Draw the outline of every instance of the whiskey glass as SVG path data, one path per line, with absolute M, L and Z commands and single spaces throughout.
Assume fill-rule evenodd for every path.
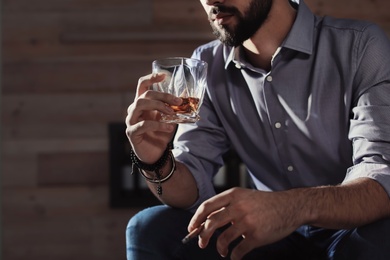
M 207 63 L 203 61 L 191 58 L 179 57 L 170 57 L 153 61 L 152 65 L 153 73 L 161 73 L 165 74 L 165 79 L 161 82 L 153 84 L 153 90 L 159 91 L 171 94 L 181 98 L 183 101 L 181 105 L 177 106 L 171 106 L 175 113 L 175 115 L 169 115 L 161 113 L 161 122 L 172 123 L 195 123 L 200 119 L 199 112 L 203 99 L 207 82 Z

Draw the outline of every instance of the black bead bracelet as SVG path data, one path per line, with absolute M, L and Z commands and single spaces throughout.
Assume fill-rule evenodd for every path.
M 141 161 L 136 155 L 132 148 L 130 151 L 130 156 L 132 163 L 132 174 L 137 171 L 148 181 L 153 183 L 157 183 L 157 193 L 160 197 L 162 194 L 162 190 L 161 183 L 169 179 L 172 175 L 176 168 L 175 165 L 173 156 L 171 152 L 173 146 L 170 142 L 162 155 L 155 163 L 151 164 L 147 164 Z M 163 179 L 162 176 L 161 170 L 166 163 L 170 156 L 173 162 L 172 168 L 169 174 Z M 155 172 L 155 178 L 149 178 L 145 175 L 143 171 Z
M 133 165 L 134 166 L 135 166 L 140 170 L 151 171 L 155 172 L 156 170 L 160 170 L 165 164 L 168 158 L 170 150 L 170 146 L 168 145 L 161 157 L 154 163 L 152 164 L 147 164 L 141 161 L 137 156 L 133 150 L 134 149 L 130 149 L 130 157 Z M 135 167 L 133 167 L 132 175 L 134 172 L 134 168 Z

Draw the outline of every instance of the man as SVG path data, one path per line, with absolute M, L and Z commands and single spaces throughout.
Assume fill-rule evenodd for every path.
M 312 14 L 303 1 L 271 0 L 201 0 L 215 34 L 220 39 L 199 47 L 192 56 L 209 63 L 209 72 L 207 92 L 201 110 L 201 119 L 196 125 L 180 125 L 174 143 L 173 157 L 170 153 L 168 144 L 173 137 L 176 126 L 158 122 L 159 113 L 174 113 L 166 104 L 179 105 L 180 98 L 149 90 L 151 85 L 162 80 L 165 75 L 149 75 L 140 79 L 134 103 L 128 107 L 127 134 L 133 150 L 133 162 L 148 179 L 158 179 L 157 183 L 148 183 L 152 191 L 165 205 L 147 209 L 137 214 L 129 223 L 127 231 L 127 259 L 217 259 L 221 257 L 256 259 L 389 259 L 390 229 L 390 43 L 378 26 L 365 22 L 319 17 Z M 212 184 L 212 177 L 223 163 L 222 156 L 229 148 L 233 148 L 247 167 L 256 189 L 233 188 L 215 196 Z M 181 237 L 200 228 L 198 240 L 182 246 Z

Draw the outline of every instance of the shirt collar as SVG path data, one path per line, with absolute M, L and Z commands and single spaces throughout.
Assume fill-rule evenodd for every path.
M 315 20 L 314 15 L 302 0 L 299 1 L 299 5 L 296 19 L 291 30 L 286 39 L 282 45 L 282 47 L 291 49 L 305 53 L 312 54 L 313 48 L 313 43 Z M 235 47 L 229 47 L 225 46 L 225 55 L 226 59 L 225 70 L 232 61 L 237 68 L 245 67 L 248 66 L 244 63 L 243 58 L 242 51 L 239 51 L 243 48 L 241 46 Z M 297 0 L 293 2 L 298 2 Z
M 308 54 L 312 54 L 313 48 L 313 43 L 315 22 L 315 18 L 313 13 L 309 9 L 304 2 L 305 1 L 300 1 L 297 16 L 292 28 L 285 41 L 282 47 L 288 48 L 302 52 Z

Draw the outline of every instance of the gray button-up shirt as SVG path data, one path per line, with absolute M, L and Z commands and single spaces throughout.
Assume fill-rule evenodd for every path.
M 254 67 L 246 61 L 241 48 L 232 48 L 215 41 L 199 47 L 192 56 L 209 63 L 207 90 L 200 113 L 201 119 L 196 125 L 180 125 L 175 141 L 175 157 L 189 167 L 197 182 L 200 196 L 194 207 L 204 200 L 215 194 L 212 183 L 212 178 L 223 163 L 222 156 L 229 148 L 234 148 L 246 166 L 258 190 L 278 191 L 299 187 L 338 184 L 362 177 L 375 179 L 390 193 L 390 44 L 387 37 L 379 27 L 371 23 L 326 17 L 316 17 L 301 0 L 296 20 L 288 36 L 273 57 L 271 71 L 265 71 Z

